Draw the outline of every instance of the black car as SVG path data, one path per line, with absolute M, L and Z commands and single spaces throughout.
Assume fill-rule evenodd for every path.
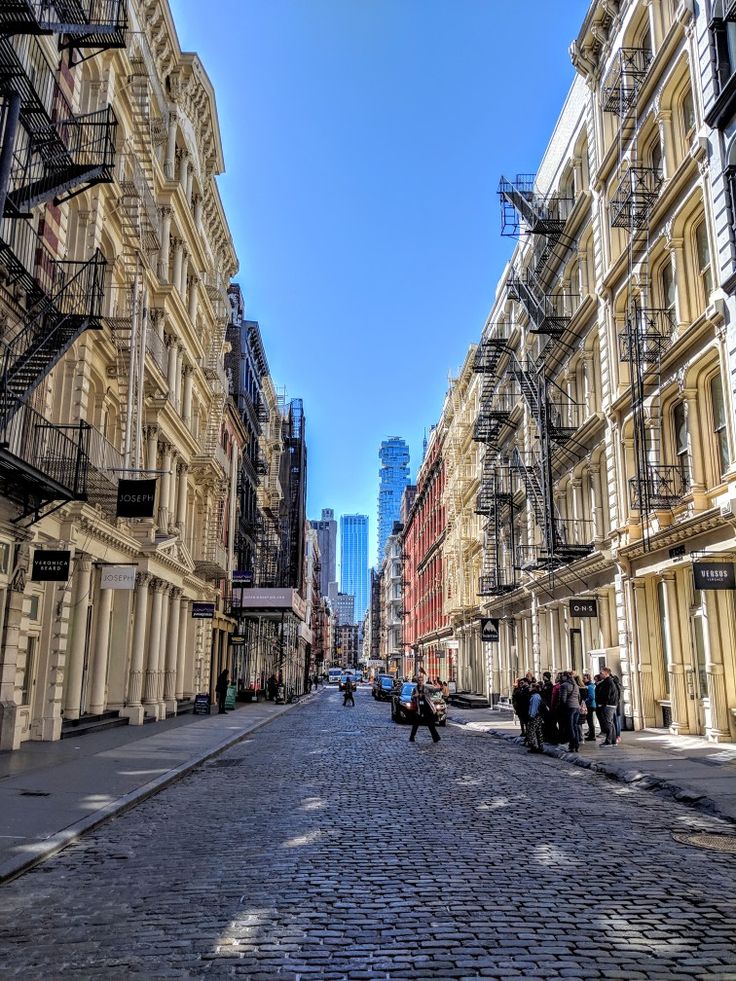
M 390 701 L 394 690 L 395 685 L 393 677 L 389 675 L 381 674 L 376 677 L 373 682 L 372 691 L 373 698 L 377 700 L 386 700 Z
M 392 711 L 391 716 L 392 720 L 398 723 L 414 723 L 416 714 L 412 709 L 412 697 L 416 688 L 416 682 L 406 682 L 392 695 Z M 447 707 L 440 689 L 426 684 L 425 689 L 436 710 L 436 725 L 441 726 L 446 726 L 447 720 Z

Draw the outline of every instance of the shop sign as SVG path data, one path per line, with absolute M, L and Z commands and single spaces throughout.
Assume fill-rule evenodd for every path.
M 207 694 L 197 694 L 194 699 L 193 714 L 210 714 L 211 710 L 210 696 Z
M 236 705 L 236 694 L 237 690 L 235 685 L 229 685 L 227 689 L 225 701 L 225 709 L 235 709 Z
M 157 477 L 148 479 L 120 479 L 118 484 L 117 503 L 117 517 L 146 518 L 153 517 L 155 504 Z
M 236 635 L 232 634 L 234 635 L 230 635 L 230 645 L 243 645 L 245 642 L 245 636 L 241 635 Z
M 215 604 L 206 602 L 193 602 L 191 609 L 191 617 L 195 619 L 214 619 Z
M 235 585 L 250 586 L 253 582 L 253 572 L 250 570 L 232 570 L 232 583 Z
M 100 588 L 107 589 L 133 590 L 135 586 L 137 567 L 124 565 L 123 566 L 108 565 L 102 567 L 100 578 Z
M 491 643 L 498 643 L 500 638 L 499 627 L 499 618 L 482 618 L 480 622 L 481 624 L 481 638 L 482 642 Z
M 33 557 L 31 580 L 36 582 L 43 581 L 64 582 L 68 581 L 71 554 L 69 550 L 35 550 Z
M 580 618 L 597 618 L 598 614 L 596 598 L 575 598 L 570 600 L 569 606 L 570 616 Z
M 736 590 L 736 567 L 733 562 L 693 562 L 694 587 L 698 590 L 712 590 L 716 589 L 727 590 Z
M 669 549 L 668 552 L 669 558 L 674 560 L 675 559 L 680 558 L 686 555 L 686 547 L 684 544 L 680 544 Z

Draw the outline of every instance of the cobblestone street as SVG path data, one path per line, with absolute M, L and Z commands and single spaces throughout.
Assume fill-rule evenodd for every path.
M 435 747 L 424 730 L 411 746 L 408 728 L 392 725 L 388 704 L 376 704 L 362 688 L 355 710 L 344 709 L 334 689 L 282 716 L 224 754 L 0 890 L 0 975 L 32 978 L 216 977 L 362 979 L 441 978 L 736 978 L 735 857 L 676 843 L 672 832 L 727 829 L 721 822 L 552 759 L 527 755 L 498 740 L 449 725 Z

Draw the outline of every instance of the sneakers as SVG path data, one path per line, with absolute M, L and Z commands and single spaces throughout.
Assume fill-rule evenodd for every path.
M 611 747 L 617 745 L 614 743 L 607 742 L 603 742 L 599 744 L 599 747 L 604 748 Z

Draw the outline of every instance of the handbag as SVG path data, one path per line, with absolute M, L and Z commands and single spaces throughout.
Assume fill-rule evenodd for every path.
M 588 712 L 588 707 L 586 701 L 583 700 L 580 704 L 579 711 L 580 716 L 587 716 Z

